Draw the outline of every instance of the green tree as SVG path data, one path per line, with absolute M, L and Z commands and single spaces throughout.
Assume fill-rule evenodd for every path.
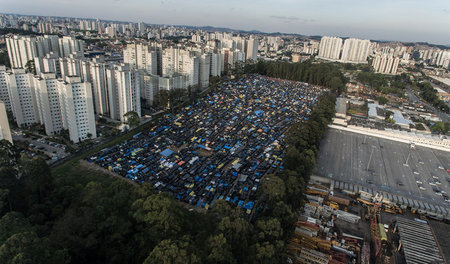
M 290 234 L 294 227 L 292 223 L 294 223 L 297 219 L 296 215 L 294 213 L 291 209 L 290 206 L 285 203 L 281 201 L 280 201 L 273 207 L 271 216 L 275 218 L 279 221 L 283 231 L 283 234 L 286 235 Z
M 24 156 L 21 160 L 22 160 L 24 175 L 25 184 L 27 188 L 30 192 L 29 195 L 36 195 L 37 202 L 41 202 L 45 195 L 51 190 L 53 178 L 52 179 L 50 169 L 47 163 L 43 159 L 38 156 L 31 159 Z
M 380 103 L 378 104 L 384 105 L 388 103 L 388 99 L 382 96 L 378 96 L 377 99 L 377 101 Z
M 49 247 L 47 241 L 41 239 L 33 232 L 24 232 L 15 234 L 8 238 L 0 247 L 0 263 L 10 264 L 29 263 L 43 264 L 70 263 L 70 258 L 65 250 L 52 251 Z
M 295 171 L 290 170 L 286 170 L 281 177 L 283 177 L 284 183 L 285 181 L 286 191 L 286 195 L 287 199 L 294 209 L 299 208 L 300 204 L 304 197 L 303 193 L 305 188 L 305 186 L 304 175 L 300 175 Z
M 248 249 L 251 243 L 252 227 L 250 223 L 245 219 L 240 217 L 236 218 L 232 218 L 227 216 L 222 219 L 218 225 L 217 230 L 225 237 L 227 241 L 230 246 L 234 258 L 240 263 L 249 261 Z
M 27 71 L 35 75 L 36 75 L 36 71 L 35 67 L 34 60 L 29 60 L 25 65 L 25 69 L 27 69 Z
M 130 111 L 126 113 L 125 112 L 124 116 L 127 122 L 131 127 L 135 127 L 139 125 L 140 121 L 140 119 L 138 115 L 135 111 Z
M 185 264 L 185 263 L 189 264 L 200 263 L 199 258 L 194 254 L 189 252 L 189 244 L 193 241 L 182 241 L 184 242 L 176 241 L 169 240 L 162 240 L 152 251 L 149 255 L 144 262 L 144 264 Z
M 208 252 L 209 252 L 206 259 L 208 264 L 209 263 L 221 264 L 228 263 L 236 263 L 231 251 L 231 248 L 227 240 L 223 234 L 217 234 L 219 235 L 214 235 L 209 238 L 207 243 L 208 247 Z
M 281 224 L 279 220 L 275 218 L 267 218 L 269 219 L 265 219 L 257 220 L 256 225 L 256 227 L 258 231 L 257 236 L 258 234 L 258 240 L 261 241 L 265 241 L 274 242 L 277 240 L 281 239 L 283 235 L 283 230 L 281 226 Z
M 267 198 L 270 204 L 273 204 L 277 202 L 277 201 L 284 200 L 286 196 L 286 191 L 285 184 L 281 178 L 272 174 L 268 174 L 263 177 L 262 182 L 261 190 L 261 194 L 263 198 Z
M 448 132 L 448 131 L 446 127 L 444 122 L 436 122 L 435 124 L 431 126 L 431 130 L 434 132 L 440 133 L 444 134 Z
M 132 206 L 134 211 L 133 216 L 139 223 L 144 223 L 150 231 L 153 238 L 157 239 L 173 237 L 180 233 L 183 227 L 184 216 L 182 211 L 176 203 L 174 199 L 165 195 L 159 194 L 149 196 L 145 199 L 139 199 L 134 202 Z
M 286 152 L 285 158 L 284 159 L 284 163 L 287 169 L 291 170 L 295 170 L 298 166 L 300 161 L 300 153 L 295 146 L 291 145 L 292 146 L 289 146 Z
M 27 232 L 28 231 L 32 231 L 32 227 L 28 220 L 21 213 L 17 212 L 10 212 L 6 214 L 0 219 L 0 245 L 2 245 L 8 238 L 17 233 Z
M 9 68 L 10 68 L 10 62 L 9 57 L 7 52 L 1 52 L 0 50 L 0 65 L 4 65 Z
M 262 243 L 258 243 L 255 245 L 255 249 L 256 253 L 255 260 L 259 263 L 281 263 L 281 261 L 280 256 L 284 250 L 284 242 L 280 240 L 273 243 L 269 243 L 271 242 L 266 241 Z
M 155 104 L 161 107 L 168 107 L 169 105 L 169 91 L 165 90 L 160 90 L 155 97 Z
M 328 85 L 332 90 L 336 91 L 340 94 L 343 90 L 344 89 L 344 85 L 342 81 L 339 77 L 336 76 L 332 78 L 331 79 Z
M 0 140 L 0 190 L 2 190 L 2 195 L 6 202 L 10 211 L 14 210 L 18 210 L 22 209 L 24 205 L 23 199 L 24 187 L 22 183 L 21 185 L 20 179 L 22 175 L 22 167 L 17 149 L 9 142 L 5 140 Z

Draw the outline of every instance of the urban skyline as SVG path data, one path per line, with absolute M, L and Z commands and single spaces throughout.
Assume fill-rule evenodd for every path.
M 252 1 L 235 5 L 231 3 L 223 4 L 216 2 L 203 3 L 199 1 L 180 2 L 176 1 L 164 1 L 152 3 L 143 3 L 136 1 L 125 4 L 121 1 L 114 1 L 110 2 L 100 1 L 89 4 L 91 8 L 87 11 L 83 1 L 75 4 L 68 2 L 60 3 L 64 10 L 56 8 L 59 1 L 39 1 L 39 4 L 28 1 L 21 1 L 13 3 L 0 0 L 5 13 L 12 13 L 41 16 L 63 16 L 150 23 L 155 24 L 223 27 L 232 29 L 245 30 L 256 30 L 264 32 L 278 32 L 308 35 L 327 35 L 389 41 L 420 42 L 426 42 L 444 45 L 450 45 L 450 29 L 441 26 L 450 24 L 450 4 L 441 0 L 434 0 L 432 4 L 425 4 L 420 1 L 412 0 L 397 1 L 393 3 L 389 1 L 379 1 L 376 6 L 368 7 L 366 3 L 349 0 L 344 4 L 326 0 L 313 3 L 306 1 L 293 1 L 287 0 L 275 3 L 270 1 L 265 1 L 264 5 Z M 214 13 L 209 10 L 222 10 Z
M 93 1 L 43 0 L 37 3 L 26 0 L 6 4 L 0 0 L 2 7 L 26 5 L 18 12 L 48 13 L 53 16 L 0 14 L 0 231 L 0 263 L 66 264 L 73 263 L 187 264 L 240 263 L 362 263 L 450 263 L 449 233 L 450 213 L 450 44 L 447 18 L 436 14 L 446 8 L 442 1 L 429 0 L 430 8 L 412 0 L 387 1 L 319 0 L 314 3 L 304 0 L 227 2 L 162 0 L 158 3 L 133 0 Z M 382 39 L 394 34 L 397 41 L 379 40 L 375 31 L 383 29 Z M 417 39 L 399 41 L 413 31 Z M 449 46 L 427 44 L 440 40 Z M 138 8 L 131 23 L 129 13 Z

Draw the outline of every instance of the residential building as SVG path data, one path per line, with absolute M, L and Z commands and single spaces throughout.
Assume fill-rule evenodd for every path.
M 11 144 L 13 143 L 10 129 L 7 114 L 5 105 L 1 100 L 0 102 L 0 140 L 6 140 L 10 142 Z
M 143 76 L 142 95 L 141 93 L 142 97 L 146 100 L 146 104 L 149 105 L 153 105 L 154 99 L 155 101 L 155 97 L 159 92 L 159 79 L 160 77 L 156 75 L 145 75 Z
M 89 73 L 90 80 L 86 80 L 91 83 L 94 103 L 94 110 L 97 115 L 110 115 L 110 103 L 108 93 L 107 69 L 113 66 L 109 65 L 101 62 L 91 61 L 89 64 L 90 75 Z
M 35 124 L 40 122 L 37 106 L 35 93 L 34 86 L 33 75 L 25 71 L 25 69 L 12 69 L 12 71 L 7 74 L 8 87 L 12 112 L 18 126 Z
M 319 50 L 318 57 L 324 59 L 338 60 L 340 59 L 340 55 L 342 44 L 342 39 L 337 37 L 332 37 L 324 36 L 323 38 L 322 36 L 319 46 Z
M 6 66 L 2 65 L 0 65 L 0 101 L 1 101 L 5 104 L 6 110 L 7 111 L 12 111 L 11 106 L 9 93 L 8 84 L 8 74 L 6 70 Z
M 150 74 L 157 75 L 157 53 L 152 47 L 145 44 L 134 43 L 132 44 L 128 44 L 126 48 L 123 50 L 123 54 L 124 62 L 130 64 L 133 68 L 145 70 Z
M 84 45 L 84 41 L 74 38 L 76 37 L 66 36 L 59 38 L 55 35 L 43 36 L 20 36 L 16 35 L 6 38 L 7 49 L 12 69 L 13 68 L 24 68 L 29 61 L 33 61 L 37 58 L 44 58 L 47 54 L 52 53 L 57 54 L 57 57 L 67 57 L 72 54 L 76 54 L 77 57 L 83 57 Z
M 159 77 L 159 91 L 163 90 L 168 91 L 178 89 L 187 89 L 187 83 L 186 76 L 181 74 L 175 74 L 175 75 L 168 77 L 170 76 L 164 77 Z
M 120 65 L 114 65 L 112 69 L 107 69 L 107 81 L 110 112 L 110 118 L 126 122 L 124 115 L 128 112 L 133 111 L 137 113 L 140 118 L 141 116 L 141 106 L 140 102 L 141 92 L 141 87 L 139 73 L 137 70 L 130 69 L 128 65 L 124 64 Z
M 80 77 L 66 77 L 65 80 L 58 81 L 58 85 L 61 107 L 61 114 L 64 128 L 65 126 L 69 131 L 70 140 L 76 143 L 89 138 L 96 138 L 97 136 L 95 124 L 95 119 L 93 102 L 91 84 L 87 82 L 82 82 Z
M 55 73 L 42 73 L 39 77 L 35 77 L 34 80 L 37 108 L 39 115 L 40 122 L 44 125 L 45 131 L 47 135 L 53 135 L 60 132 L 63 128 L 63 125 L 61 111 L 60 94 L 57 77 Z
M 199 63 L 199 87 L 202 88 L 207 88 L 209 85 L 209 81 L 211 62 L 211 54 L 203 54 L 200 56 Z
M 367 63 L 367 59 L 369 55 L 370 51 L 371 42 L 369 40 L 365 40 L 350 38 L 345 40 L 342 52 L 341 60 L 342 62 L 359 63 Z
M 39 54 L 37 46 L 37 41 L 35 37 L 27 36 L 21 36 L 13 35 L 15 36 L 6 38 L 7 49 L 10 61 L 11 68 L 24 68 L 27 63 L 32 60 L 36 57 L 43 57 L 45 54 Z
M 259 44 L 258 39 L 251 37 L 247 42 L 247 48 L 246 59 L 248 60 L 257 61 L 258 47 Z
M 393 74 L 393 75 L 397 74 L 398 67 L 400 60 L 401 59 L 390 54 L 377 54 L 374 58 L 372 64 L 373 70 L 377 73 L 389 74 Z

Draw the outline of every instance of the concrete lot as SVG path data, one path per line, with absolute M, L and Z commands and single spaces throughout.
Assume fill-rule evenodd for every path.
M 330 129 L 328 134 L 322 143 L 316 170 L 316 175 L 373 188 L 380 189 L 405 196 L 443 205 L 448 208 L 450 203 L 444 201 L 443 197 L 434 193 L 433 188 L 445 191 L 450 196 L 450 188 L 447 180 L 450 176 L 445 169 L 450 169 L 450 153 L 417 146 L 413 151 L 408 144 L 388 140 L 334 129 Z M 430 185 L 433 176 L 438 178 L 442 184 Z M 426 190 L 420 190 L 416 181 L 422 182 L 422 186 Z
M 21 135 L 13 134 L 12 136 L 14 141 L 23 141 L 28 143 L 26 144 L 32 144 L 36 146 L 42 147 L 41 151 L 42 151 L 47 155 L 51 157 L 54 155 L 57 155 L 59 159 L 66 157 L 68 154 L 60 147 L 55 147 L 48 144 L 45 144 L 37 140 L 33 140 L 31 137 L 25 138 L 25 137 Z

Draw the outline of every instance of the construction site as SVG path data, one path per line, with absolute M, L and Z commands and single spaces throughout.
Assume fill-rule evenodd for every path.
M 288 241 L 287 247 L 288 263 L 295 263 L 335 264 L 346 263 L 408 263 L 449 263 L 449 251 L 448 246 L 450 242 L 448 223 L 431 219 L 417 209 L 394 203 L 381 193 L 372 194 L 361 190 L 354 192 L 338 187 L 331 183 L 318 182 L 313 176 L 307 188 L 305 204 L 296 221 L 294 235 Z

